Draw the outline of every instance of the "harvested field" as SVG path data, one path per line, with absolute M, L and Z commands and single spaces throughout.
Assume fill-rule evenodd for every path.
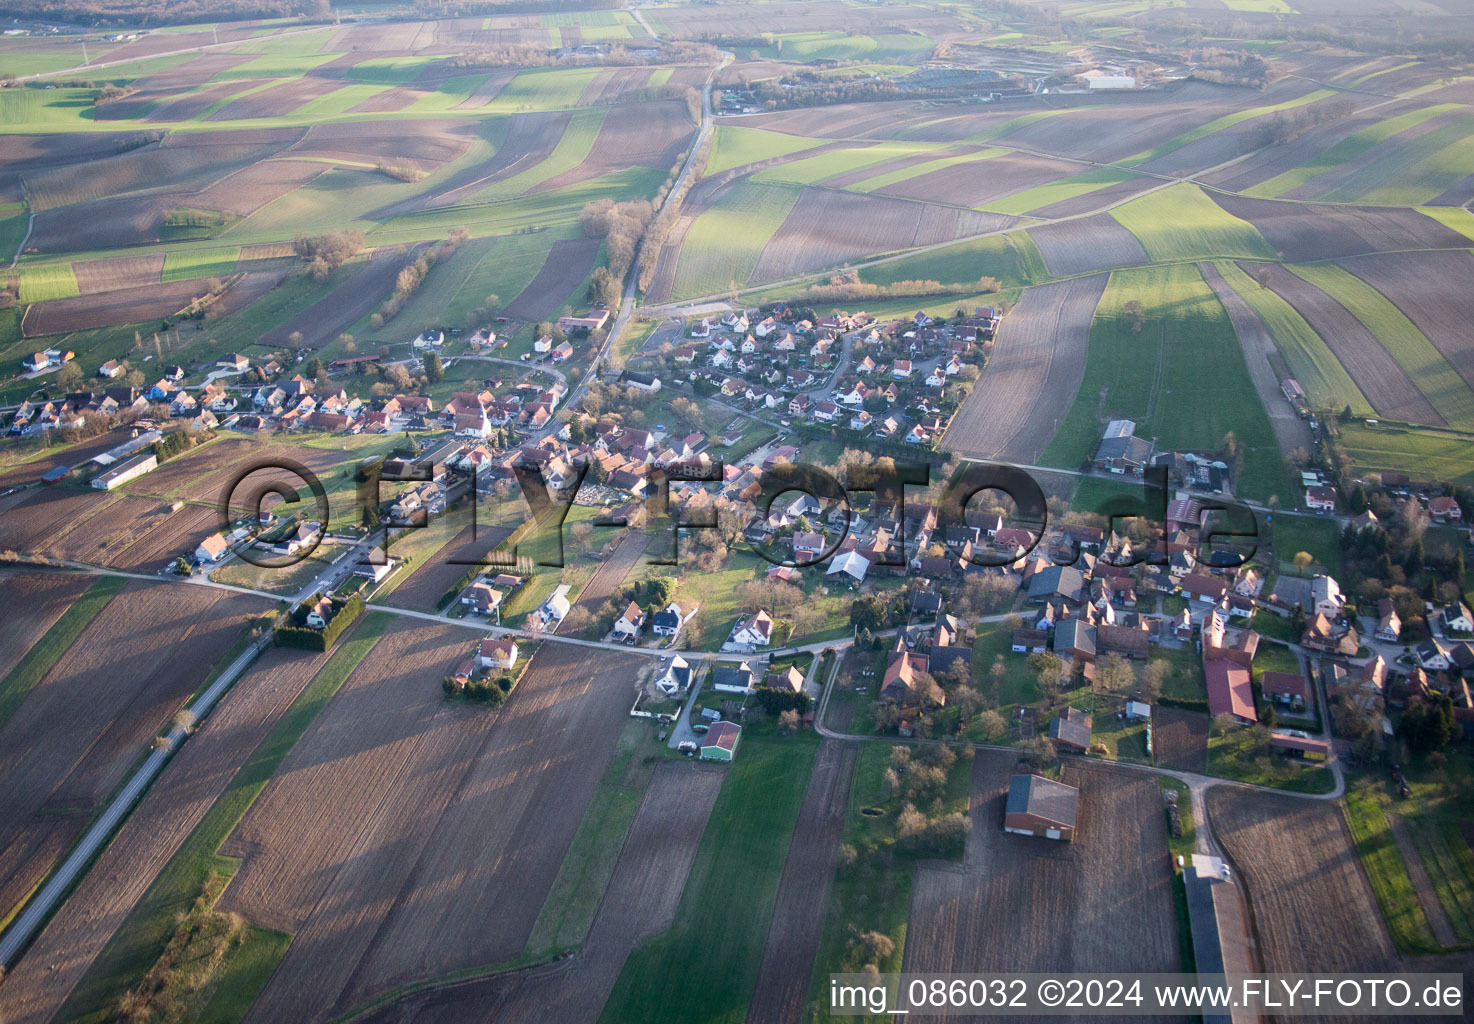
M 261 336 L 255 344 L 269 349 L 286 346 L 291 335 L 300 331 L 302 335 L 301 348 L 320 348 L 333 341 L 350 326 L 371 312 L 391 294 L 399 271 L 418 256 L 429 243 L 420 243 L 413 246 L 386 246 L 375 249 L 354 275 L 307 308 Z
M 98 490 L 44 489 L 8 511 L 0 519 L 0 550 L 11 550 L 23 553 L 37 553 L 51 540 L 59 524 L 69 524 L 117 496 Z
M 835 265 L 859 256 L 945 241 L 1009 227 L 1016 219 L 950 207 L 828 189 L 805 188 L 773 237 L 766 244 L 749 281 L 776 280 Z
M 959 163 L 900 181 L 877 190 L 880 194 L 973 207 L 979 206 L 988 201 L 1078 173 L 1081 168 L 1077 164 L 1018 153 L 1005 153 L 984 159 Z
M 220 904 L 260 924 L 294 933 L 292 945 L 246 1019 L 310 1021 L 339 1013 L 402 982 L 511 958 L 520 952 L 615 745 L 640 658 L 545 644 L 500 712 L 445 700 L 438 679 L 470 646 L 473 630 L 419 625 L 391 629 L 371 658 L 362 663 L 300 741 L 222 850 L 245 860 Z
M 1207 791 L 1206 806 L 1215 837 L 1228 855 L 1246 893 L 1263 970 L 1363 974 L 1397 970 L 1400 963 L 1340 812 L 1335 803 L 1292 798 L 1219 786 Z
M 912 102 L 898 102 L 862 103 L 792 109 L 765 114 L 761 120 L 762 129 L 811 138 L 837 138 L 850 139 L 867 137 L 888 138 L 916 116 L 916 107 Z
M 604 106 L 621 102 L 643 91 L 653 72 L 651 68 L 631 67 L 601 70 L 584 89 L 578 100 L 578 106 Z
M 1474 257 L 1467 251 L 1455 252 L 1407 252 L 1369 256 L 1344 262 L 1344 266 L 1395 304 L 1422 332 L 1470 387 L 1474 389 L 1474 343 L 1470 337 L 1469 325 L 1474 322 L 1474 294 L 1469 287 L 1450 287 L 1449 282 L 1474 282 Z
M 154 321 L 173 316 L 188 307 L 193 300 L 207 293 L 207 281 L 194 279 L 161 284 L 154 284 L 103 293 L 30 304 L 23 318 L 22 327 L 24 337 L 39 337 L 107 326 Z M 249 271 L 210 306 L 211 312 L 218 315 L 242 309 L 272 289 L 286 273 L 287 267 Z
M 1207 769 L 1207 744 L 1209 735 L 1210 719 L 1206 713 L 1185 711 L 1159 705 L 1153 709 L 1153 745 L 1157 764 L 1178 770 L 1204 773 Z
M 942 439 L 943 448 L 971 457 L 1034 464 L 1052 439 L 1063 410 L 1070 408 L 1083 382 L 1092 318 L 1108 281 L 1107 274 L 1027 288 L 1000 327 L 991 359 Z
M 373 1024 L 428 1024 L 476 1019 L 533 1024 L 544 1021 L 596 1021 L 632 948 L 670 927 L 707 820 L 726 773 L 705 765 L 687 765 L 666 761 L 656 769 L 623 846 L 592 928 L 575 958 L 549 966 L 407 997 L 362 1019 Z
M 1272 267 L 1269 276 L 1269 287 L 1292 305 L 1327 343 L 1368 401 L 1380 416 L 1407 422 L 1441 425 L 1445 422 L 1407 373 L 1355 315 L 1325 292 L 1282 267 Z
M 0 618 L 0 679 L 4 678 L 29 651 L 32 646 L 88 587 L 91 581 L 89 577 L 78 574 L 0 570 L 0 586 L 5 590 L 8 614 Z
M 503 527 L 467 526 L 428 560 L 415 569 L 406 581 L 399 585 L 383 600 L 385 604 L 424 611 L 437 611 L 440 598 L 472 567 L 470 563 L 482 560 L 509 537 L 513 530 Z
M 329 655 L 270 647 L 231 689 L 150 789 L 93 866 L 5 980 L 4 997 L 11 1024 L 36 1024 L 53 1019 L 98 956 L 158 874 L 225 789 L 231 778 L 326 661 Z
M 1119 267 L 1142 265 L 1150 262 L 1147 252 L 1135 235 L 1108 214 L 1101 214 L 1080 220 L 1051 224 L 1029 229 L 1028 233 L 1037 245 L 1051 273 L 1057 276 L 1068 276 Z
M 1470 240 L 1413 209 L 1314 205 L 1265 200 L 1207 192 L 1210 197 L 1226 211 L 1253 224 L 1282 258 L 1292 261 L 1310 261 L 1379 252 L 1400 252 L 1413 249 L 1467 247 Z
M 693 129 L 683 104 L 675 101 L 665 101 L 657 103 L 624 104 L 610 110 L 603 122 L 588 157 L 575 168 L 553 176 L 533 186 L 529 191 L 533 193 L 553 190 L 597 178 L 608 173 L 636 166 L 665 169 L 674 164 L 682 155 Z
M 474 109 L 485 106 L 495 100 L 502 90 L 516 75 L 516 69 L 497 71 L 490 75 L 467 96 L 462 102 L 457 105 L 457 109 Z
M 214 506 L 190 505 L 151 523 L 125 547 L 109 555 L 104 564 L 123 570 L 135 572 L 157 572 L 167 567 L 178 556 L 189 558 L 202 541 L 220 530 L 219 512 Z
M 906 972 L 981 973 L 1085 971 L 1178 972 L 1182 969 L 1161 789 L 1152 777 L 1104 764 L 1066 763 L 1062 780 L 1080 788 L 1077 839 L 1072 843 L 1008 834 L 1001 829 L 1008 784 L 1016 759 L 1012 752 L 980 751 L 976 754 L 965 872 L 923 867 L 916 874 L 902 970 Z
M 309 76 L 305 76 L 286 81 L 232 101 L 208 116 L 206 121 L 231 121 L 284 116 L 308 102 L 345 87 L 343 81 Z
M 9 909 L 38 883 L 57 859 L 86 826 L 95 808 L 119 783 L 156 734 L 236 640 L 250 616 L 269 610 L 270 602 L 256 597 L 166 584 L 131 583 L 118 593 L 36 686 L 0 731 L 0 768 L 8 784 L 0 790 L 0 904 Z
M 598 239 L 579 238 L 560 240 L 554 243 L 542 267 L 530 283 L 505 308 L 506 315 L 525 321 L 536 322 L 551 316 L 567 302 L 579 286 L 593 271 L 601 244 Z
M 677 272 L 677 264 L 681 247 L 694 218 L 688 215 L 681 215 L 677 219 L 663 242 L 649 287 L 646 291 L 646 301 L 650 303 L 661 303 L 668 300 L 675 284 Z
M 381 159 L 408 162 L 427 170 L 432 170 L 464 153 L 476 125 L 456 121 L 416 119 L 389 122 L 359 121 L 315 125 L 301 134 L 300 140 L 281 155 L 300 158 L 317 157 L 373 162 Z M 412 153 L 412 159 L 406 159 L 406 153 Z
M 1152 186 L 1152 179 L 1138 177 L 1104 186 L 1089 192 L 1028 211 L 1030 216 L 1044 218 L 1057 218 L 1073 216 L 1103 209 L 1136 195 Z
M 801 1020 L 821 938 L 848 807 L 850 785 L 858 753 L 858 744 L 824 739 L 816 756 L 783 869 L 754 994 L 746 1019 L 751 1024 Z
M 149 473 L 124 485 L 130 493 L 202 500 L 214 499 L 216 495 L 190 484 L 222 471 L 244 460 L 253 453 L 266 453 L 267 446 L 239 437 L 225 436 L 203 446 L 174 457 Z
M 183 95 L 177 95 L 164 100 L 144 114 L 142 121 L 152 123 L 171 123 L 196 119 L 212 106 L 262 84 L 260 79 L 238 79 L 208 85 Z M 150 100 L 144 99 L 129 111 L 112 111 L 113 103 L 104 108 L 113 117 L 130 117 Z M 129 104 L 135 97 L 128 97 L 118 103 Z
M 312 181 L 327 170 L 327 164 L 302 160 L 275 159 L 261 162 L 228 175 L 191 198 L 190 205 L 197 208 L 225 212 L 245 217 L 271 202 Z
M 160 284 L 165 254 L 159 254 L 73 262 L 73 271 L 82 295 Z
M 571 116 L 569 111 L 512 114 L 509 119 L 505 138 L 490 158 L 465 168 L 452 175 L 441 185 L 419 196 L 393 204 L 374 213 L 381 219 L 401 215 L 418 210 L 443 208 L 464 200 L 499 179 L 516 175 L 537 165 L 549 156 L 563 136 Z
M 45 556 L 56 559 L 102 564 L 113 554 L 130 544 L 153 525 L 162 513 L 167 513 L 167 505 L 155 499 L 126 496 L 115 491 L 110 493 L 110 500 L 92 507 L 85 515 L 56 524 L 54 531 L 41 551 Z

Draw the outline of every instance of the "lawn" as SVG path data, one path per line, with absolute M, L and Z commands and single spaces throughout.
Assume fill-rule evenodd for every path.
M 1329 769 L 1323 766 L 1307 766 L 1273 752 L 1268 748 L 1267 731 L 1260 727 L 1233 727 L 1221 734 L 1215 726 L 1208 742 L 1208 774 L 1247 783 L 1302 793 L 1329 793 L 1334 787 L 1334 779 Z
M 162 281 L 166 283 L 181 280 L 212 277 L 225 278 L 233 273 L 241 251 L 239 247 L 175 250 L 167 252 L 162 272 Z
M 689 297 L 716 293 L 746 283 L 756 266 L 766 245 L 782 224 L 802 191 L 798 186 L 737 181 L 723 193 L 718 204 L 698 216 L 689 228 L 682 246 L 674 289 L 675 297 Z
M 1234 216 L 1217 205 L 1197 185 L 1183 182 L 1111 209 L 1110 215 L 1136 236 L 1152 259 L 1157 261 L 1188 260 L 1227 256 L 1274 259 L 1275 251 L 1252 224 Z
M 719 124 L 715 128 L 712 149 L 704 173 L 709 176 L 726 170 L 812 148 L 822 144 L 822 140 L 811 139 L 758 129 Z
M 1277 197 L 1309 183 L 1321 174 L 1355 159 L 1378 143 L 1417 126 L 1442 113 L 1459 108 L 1456 104 L 1444 104 L 1414 110 L 1369 126 L 1351 134 L 1313 159 L 1297 167 L 1244 190 L 1245 195 L 1268 198 Z
M 19 269 L 19 287 L 18 298 L 21 303 L 39 302 L 76 296 L 81 293 L 71 263 L 49 263 L 45 264 L 22 264 Z
M 1339 266 L 1331 264 L 1316 264 L 1290 267 L 1295 274 L 1323 291 L 1351 312 L 1377 339 L 1407 373 L 1419 389 L 1449 425 L 1463 429 L 1474 429 L 1474 393 L 1445 358 L 1393 302 L 1373 287 Z
M 736 761 L 731 765 L 704 832 L 672 928 L 631 952 L 599 1020 L 608 1024 L 655 1020 L 742 1021 L 756 981 L 781 872 L 818 743 L 814 734 L 781 738 L 747 729 Z M 719 923 L 712 915 L 721 907 Z
M 0 725 L 4 724 L 24 701 L 31 690 L 47 673 L 127 580 L 121 577 L 98 577 L 80 597 L 70 605 L 0 682 Z
M 312 555 L 290 566 L 275 568 L 259 566 L 240 560 L 234 561 L 210 573 L 210 578 L 215 582 L 261 590 L 284 595 L 294 595 L 333 563 L 332 559 L 340 554 L 338 549 L 324 545 Z M 259 557 L 264 554 L 256 551 L 255 556 Z
M 239 863 L 216 852 L 274 774 L 281 761 L 381 635 L 392 619 L 384 614 L 370 614 L 357 625 L 257 747 L 135 905 L 68 998 L 59 1016 L 83 1024 L 94 1024 L 113 1019 L 116 1000 L 131 988 L 158 958 L 174 929 L 176 915 L 193 901 L 211 871 L 232 877 Z M 285 940 L 254 928 L 249 939 L 227 965 L 221 983 L 209 1005 L 224 1019 L 239 1020 L 226 1015 L 225 1008 L 249 1007 L 285 950 Z
M 1092 454 L 1105 421 L 1122 417 L 1136 421 L 1138 437 L 1155 438 L 1159 448 L 1205 453 L 1221 452 L 1227 435 L 1232 433 L 1243 460 L 1234 489 L 1241 496 L 1264 500 L 1274 493 L 1287 498 L 1292 492 L 1270 424 L 1246 371 L 1242 350 L 1224 309 L 1195 266 L 1181 265 L 1113 272 L 1092 323 L 1085 376 L 1081 390 L 1040 461 L 1045 465 L 1074 469 Z M 1134 332 L 1126 303 L 1140 301 L 1145 316 L 1140 333 Z
M 1271 289 L 1261 287 L 1232 261 L 1221 261 L 1214 264 L 1224 281 L 1238 293 L 1260 319 L 1307 395 L 1313 408 L 1330 408 L 1339 412 L 1349 404 L 1356 415 L 1374 415 L 1373 409 L 1340 361 L 1321 337 L 1292 306 Z
M 660 756 L 649 721 L 630 718 L 620 736 L 614 756 L 601 779 L 531 933 L 525 952 L 530 957 L 548 955 L 582 942 L 591 925 L 625 839 Z
M 1281 514 L 1274 519 L 1271 532 L 1276 558 L 1283 570 L 1292 563 L 1295 555 L 1300 552 L 1307 552 L 1315 559 L 1309 573 L 1321 572 L 1338 578 L 1342 575 L 1341 538 L 1339 524 L 1332 520 Z
M 1474 485 L 1474 461 L 1469 458 L 1470 446 L 1474 439 L 1467 434 L 1430 428 L 1392 426 L 1384 423 L 1369 427 L 1364 421 L 1357 420 L 1339 425 L 1338 447 L 1350 458 L 1359 473 L 1382 471 L 1407 473 L 1415 479 L 1447 481 L 1457 485 Z

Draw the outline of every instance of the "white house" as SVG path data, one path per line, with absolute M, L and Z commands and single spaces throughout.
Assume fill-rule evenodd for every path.
M 194 554 L 196 562 L 201 564 L 221 561 L 229 552 L 229 546 L 225 538 L 217 532 L 204 539 L 197 547 Z
M 749 617 L 739 621 L 733 632 L 731 639 L 733 643 L 755 646 L 767 646 L 771 641 L 774 622 L 766 610 L 759 610 Z
M 480 642 L 477 661 L 480 667 L 506 670 L 514 668 L 520 654 L 516 643 L 510 636 L 499 639 L 486 638 Z
M 571 609 L 567 594 L 570 588 L 569 584 L 560 584 L 547 599 L 539 610 L 544 622 L 561 622 Z
M 325 596 L 317 601 L 305 617 L 306 626 L 313 629 L 325 629 L 327 624 L 332 619 L 332 608 L 330 599 Z
M 691 669 L 689 664 L 681 655 L 676 655 L 667 663 L 664 671 L 655 681 L 655 686 L 668 696 L 673 696 L 683 691 L 689 686 L 691 679 Z
M 621 639 L 638 638 L 646 618 L 644 611 L 634 602 L 630 601 L 623 612 L 616 620 L 613 627 L 613 632 L 616 638 Z
M 677 604 L 672 602 L 663 610 L 654 615 L 652 621 L 652 630 L 655 634 L 665 636 L 673 636 L 678 633 L 683 620 L 682 608 Z
M 413 344 L 414 349 L 437 349 L 443 347 L 445 340 L 444 332 L 438 329 L 431 328 L 423 332 L 414 339 Z

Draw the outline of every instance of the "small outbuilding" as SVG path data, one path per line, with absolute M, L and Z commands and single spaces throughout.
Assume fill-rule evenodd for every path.
M 719 721 L 711 725 L 701 740 L 699 755 L 702 760 L 733 761 L 740 741 L 741 728 L 736 723 Z

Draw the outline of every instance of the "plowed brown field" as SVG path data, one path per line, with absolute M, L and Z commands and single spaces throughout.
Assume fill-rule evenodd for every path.
M 7 613 L 0 617 L 0 679 L 4 678 L 29 651 L 32 646 L 91 584 L 90 577 L 78 574 L 0 570 L 0 589 L 4 589 Z
M 32 888 L 83 829 L 100 801 L 107 797 L 157 733 L 237 639 L 250 616 L 269 610 L 270 601 L 185 585 L 131 583 L 106 606 L 38 684 L 0 731 L 0 774 L 7 782 L 0 790 L 0 904 L 8 909 Z

